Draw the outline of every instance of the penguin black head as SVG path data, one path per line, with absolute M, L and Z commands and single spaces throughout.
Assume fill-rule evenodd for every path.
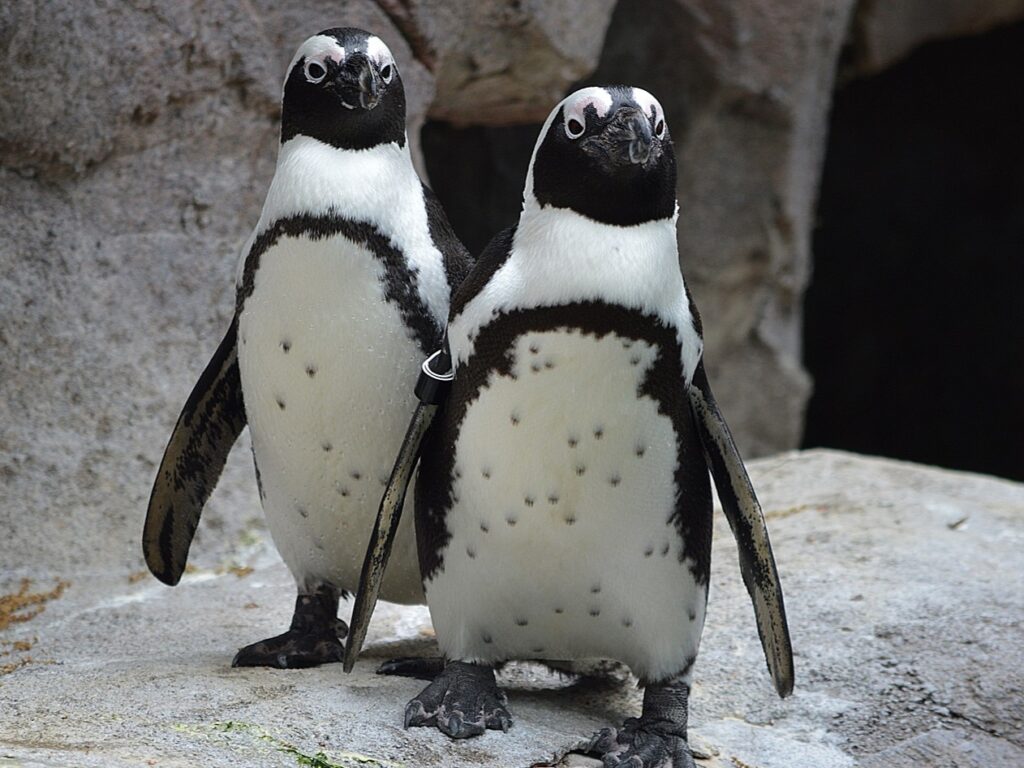
M 526 190 L 543 207 L 567 208 L 601 223 L 628 226 L 673 216 L 676 208 L 676 170 L 674 152 L 663 109 L 653 95 L 639 88 L 612 86 L 583 88 L 565 98 L 551 113 L 536 146 Z
M 393 142 L 405 145 L 405 98 L 403 84 L 391 51 L 380 38 L 357 28 L 331 28 L 307 39 L 300 47 L 292 60 L 284 85 L 281 142 L 285 142 L 297 135 L 308 136 L 338 148 L 358 150 Z

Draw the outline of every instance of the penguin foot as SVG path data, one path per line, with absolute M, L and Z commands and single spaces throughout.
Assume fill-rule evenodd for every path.
M 248 645 L 239 650 L 232 661 L 232 667 L 263 666 L 285 669 L 307 668 L 344 660 L 344 647 L 340 640 L 347 634 L 347 625 L 336 617 L 341 592 L 328 585 L 320 584 L 311 593 L 298 595 L 290 628 L 283 634 Z
M 506 731 L 511 727 L 512 719 L 507 707 L 507 697 L 497 686 L 493 668 L 454 661 L 446 664 L 443 670 L 426 689 L 408 703 L 405 710 L 405 727 L 434 726 L 452 738 L 466 738 L 482 734 L 488 729 Z
M 344 654 L 344 646 L 337 636 L 332 634 L 316 635 L 290 630 L 283 634 L 254 643 L 240 649 L 232 660 L 232 667 L 262 666 L 284 669 L 308 668 L 328 663 L 342 662 Z
M 639 718 L 629 718 L 622 729 L 606 728 L 596 733 L 582 751 L 586 754 L 599 756 L 605 768 L 695 768 L 695 764 L 686 739 L 671 733 L 666 733 L 648 724 L 642 724 Z
M 689 686 L 682 683 L 649 685 L 645 691 L 644 704 L 641 717 L 627 719 L 621 729 L 607 728 L 596 733 L 581 749 L 584 753 L 600 757 L 604 768 L 696 768 L 686 737 Z
M 375 672 L 382 675 L 408 677 L 423 680 L 433 680 L 443 672 L 445 664 L 443 657 L 401 657 L 384 661 Z

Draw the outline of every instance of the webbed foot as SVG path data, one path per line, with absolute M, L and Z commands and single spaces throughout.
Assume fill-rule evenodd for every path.
M 426 689 L 408 703 L 405 712 L 405 727 L 434 726 L 452 738 L 465 738 L 482 734 L 488 729 L 507 731 L 512 723 L 505 694 L 497 687 L 493 668 L 455 661 L 447 663 L 443 670 Z
M 342 661 L 345 647 L 339 639 L 347 635 L 347 627 L 344 622 L 337 619 L 339 592 L 329 585 L 322 585 L 310 594 L 300 594 L 297 598 L 290 629 L 285 633 L 246 646 L 239 650 L 232 661 L 232 667 L 253 666 L 265 666 L 283 669 L 305 668 Z
M 586 753 L 600 757 L 605 768 L 696 768 L 686 737 L 687 713 L 689 686 L 682 683 L 650 685 L 645 691 L 643 710 L 640 718 L 628 718 L 621 729 L 607 728 L 597 732 L 585 748 Z

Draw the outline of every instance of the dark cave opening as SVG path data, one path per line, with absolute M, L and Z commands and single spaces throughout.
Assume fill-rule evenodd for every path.
M 805 299 L 804 339 L 805 363 L 814 378 L 815 390 L 807 411 L 804 447 L 826 446 L 1024 479 L 1024 216 L 1024 90 L 1014 84 L 1024 66 L 1024 23 L 978 36 L 928 44 L 884 73 L 847 83 L 835 95 L 813 240 L 814 274 Z
M 516 223 L 520 212 L 527 169 L 540 124 L 505 127 L 458 127 L 441 121 L 427 121 L 421 131 L 423 156 L 432 188 L 443 204 L 456 233 L 474 256 L 478 256 L 492 237 L 502 230 Z

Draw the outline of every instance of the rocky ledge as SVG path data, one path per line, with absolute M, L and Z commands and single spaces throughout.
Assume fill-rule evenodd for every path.
M 797 661 L 797 692 L 784 702 L 775 697 L 761 657 L 750 607 L 739 579 L 733 542 L 721 515 L 717 521 L 712 594 L 692 705 L 692 739 L 704 766 L 723 768 L 811 768 L 945 766 L 968 768 L 1024 764 L 1024 486 L 995 479 L 828 451 L 809 451 L 752 462 L 751 472 L 769 520 L 786 594 Z M 625 677 L 601 683 L 554 678 L 531 667 L 515 667 L 503 674 L 517 722 L 510 731 L 453 744 L 435 731 L 402 729 L 402 707 L 422 684 L 374 675 L 380 657 L 433 649 L 427 610 L 381 605 L 368 641 L 367 653 L 351 677 L 337 666 L 299 671 L 230 669 L 234 649 L 285 627 L 292 601 L 290 578 L 260 530 L 248 532 L 223 567 L 193 570 L 175 590 L 162 586 L 143 572 L 54 572 L 48 568 L 0 572 L 0 766 L 316 766 L 485 766 L 523 768 L 542 761 L 598 728 L 639 711 L 639 693 Z M 566 765 L 594 764 L 570 755 Z

